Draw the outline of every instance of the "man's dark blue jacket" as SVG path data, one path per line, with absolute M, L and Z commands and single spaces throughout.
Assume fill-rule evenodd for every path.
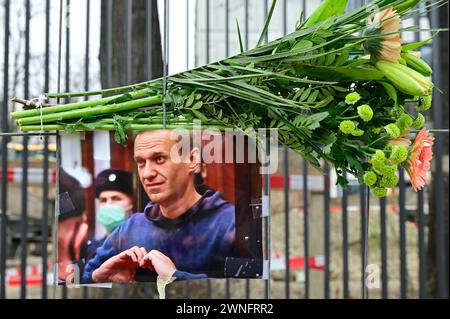
M 86 265 L 82 279 L 82 283 L 92 283 L 92 274 L 102 263 L 121 252 L 136 246 L 143 247 L 148 251 L 155 249 L 171 258 L 178 270 L 174 275 L 177 280 L 188 279 L 196 279 L 210 277 L 223 277 L 225 258 L 233 255 L 233 245 L 235 237 L 235 207 L 224 200 L 219 192 L 208 189 L 194 206 L 176 219 L 168 219 L 161 215 L 158 204 L 149 203 L 143 212 L 134 214 L 115 230 L 96 251 L 96 255 Z M 157 274 L 149 270 L 139 268 L 135 276 L 135 281 L 153 281 Z

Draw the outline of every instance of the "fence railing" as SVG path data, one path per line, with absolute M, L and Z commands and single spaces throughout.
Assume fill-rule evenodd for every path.
M 230 279 L 186 282 L 169 286 L 167 297 L 206 298 L 428 298 L 448 298 L 448 222 L 448 212 L 444 205 L 446 180 L 444 166 L 449 164 L 444 142 L 448 140 L 448 129 L 434 130 L 436 136 L 433 191 L 428 188 L 415 194 L 411 192 L 403 171 L 399 170 L 400 184 L 388 198 L 379 200 L 371 197 L 366 187 L 355 185 L 350 192 L 334 186 L 331 173 L 319 177 L 307 163 L 287 149 L 281 151 L 282 164 L 278 172 L 265 183 L 264 194 L 271 196 L 271 223 L 265 222 L 266 251 L 270 251 L 272 264 L 270 280 L 263 281 Z M 47 278 L 53 271 L 52 265 L 54 220 L 52 171 L 56 154 L 49 149 L 49 144 L 58 142 L 59 133 L 26 134 L 17 132 L 9 120 L 9 114 L 12 109 L 9 99 L 19 87 L 24 98 L 30 98 L 53 86 L 50 73 L 57 66 L 58 91 L 60 78 L 64 73 L 65 91 L 71 88 L 71 69 L 76 68 L 71 59 L 70 37 L 77 33 L 77 37 L 83 37 L 74 25 L 66 28 L 58 43 L 51 43 L 52 31 L 63 25 L 62 15 L 54 17 L 53 11 L 65 12 L 67 18 L 78 4 L 83 2 L 85 27 L 83 69 L 81 86 L 88 91 L 92 86 L 90 75 L 93 70 L 91 29 L 97 27 L 91 18 L 94 1 L 23 1 L 24 17 L 12 14 L 12 1 L 4 0 L 2 22 L 4 26 L 3 71 L 3 87 L 1 113 L 0 278 L 0 298 L 96 297 L 100 298 L 154 296 L 154 284 L 124 285 L 112 290 L 99 290 L 95 288 L 70 289 L 52 286 L 52 280 Z M 234 49 L 231 37 L 234 18 L 231 13 L 243 16 L 243 35 L 246 49 L 252 46 L 252 32 L 256 19 L 254 9 L 261 10 L 261 24 L 268 10 L 268 0 L 252 1 L 230 1 L 186 0 L 183 26 L 185 31 L 185 52 L 176 54 L 168 44 L 173 37 L 184 37 L 169 28 L 175 9 L 170 0 L 160 1 L 160 10 L 169 9 L 161 20 L 166 19 L 162 32 L 166 50 L 164 55 L 170 71 L 171 61 L 185 57 L 185 68 L 230 55 Z M 303 8 L 312 9 L 312 1 L 281 1 L 279 34 L 288 33 L 288 21 L 293 19 L 291 12 Z M 35 60 L 30 54 L 30 38 L 37 36 L 30 24 L 32 19 L 45 26 L 43 58 Z M 146 0 L 146 22 L 147 56 L 147 68 L 151 73 L 151 0 Z M 438 36 L 433 40 L 431 62 L 434 67 L 436 79 L 440 79 L 441 43 Z M 434 127 L 442 128 L 442 96 L 435 95 L 432 116 Z M 12 43 L 11 26 L 24 24 L 21 50 L 17 49 L 18 43 Z M 131 41 L 124 44 L 124 62 L 127 67 L 127 79 L 131 78 Z M 29 146 L 37 137 L 44 146 L 37 161 L 31 160 L 34 155 Z M 40 184 L 40 204 L 30 203 L 31 187 Z M 113 41 L 114 36 L 111 30 L 112 10 L 106 11 L 107 41 Z M 130 31 L 131 8 L 125 11 L 125 31 L 130 40 L 136 30 Z M 42 88 L 34 87 L 30 95 L 30 79 L 41 77 Z M 40 169 L 41 180 L 30 180 L 30 169 Z M 12 140 L 23 145 L 23 150 L 12 150 L 7 146 Z M 57 56 L 61 57 L 62 37 L 66 40 L 65 55 L 60 65 Z M 437 26 L 437 13 L 431 13 L 430 26 Z M 105 64 L 111 69 L 111 55 L 107 50 Z M 352 8 L 361 5 L 364 1 L 349 1 Z M 222 50 L 212 48 L 219 41 L 223 42 Z M 190 12 L 196 12 L 197 26 L 192 29 L 194 16 Z M 429 263 L 436 265 L 436 271 L 430 274 Z M 429 290 L 429 282 L 435 283 L 436 290 Z M 432 256 L 428 253 L 431 246 L 436 253 Z M 218 16 L 223 17 L 224 22 L 215 21 Z M 323 186 L 315 187 L 318 178 Z M 428 236 L 433 227 L 434 237 Z M 428 203 L 434 203 L 432 212 Z M 45 13 L 31 16 L 35 12 Z

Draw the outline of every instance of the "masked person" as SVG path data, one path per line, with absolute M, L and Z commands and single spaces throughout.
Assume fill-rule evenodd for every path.
M 83 275 L 83 283 L 150 281 L 157 277 L 181 279 L 195 279 L 224 276 L 226 258 L 234 256 L 235 226 L 235 206 L 224 200 L 221 194 L 207 187 L 195 187 L 195 175 L 202 172 L 200 161 L 200 149 L 190 143 L 188 152 L 178 152 L 174 149 L 180 140 L 173 136 L 169 130 L 143 132 L 137 135 L 134 146 L 134 155 L 140 180 L 151 201 L 142 212 L 134 214 L 115 230 L 96 251 L 96 255 L 86 266 Z
M 99 202 L 98 210 L 96 214 L 96 219 L 106 229 L 106 234 L 103 238 L 96 240 L 90 240 L 88 243 L 88 260 L 95 255 L 96 249 L 102 246 L 106 238 L 131 215 L 133 207 L 132 200 L 133 193 L 132 178 L 132 174 L 124 170 L 116 169 L 106 169 L 97 175 L 95 185 L 95 195 Z

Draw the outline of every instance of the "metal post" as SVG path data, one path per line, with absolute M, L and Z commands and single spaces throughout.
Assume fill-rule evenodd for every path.
M 2 158 L 1 165 L 2 169 L 1 180 L 1 188 L 0 227 L 0 299 L 6 299 L 6 288 L 5 284 L 6 268 L 6 243 L 7 203 L 7 171 L 8 167 L 7 148 L 8 138 L 3 135 L 1 142 L 1 150 Z M 10 22 L 10 0 L 5 0 L 4 7 L 5 16 L 4 25 L 4 46 L 3 91 L 3 103 L 1 107 L 2 111 L 1 116 L 1 130 L 4 134 L 9 131 L 8 124 L 8 109 L 9 75 L 9 44 Z
M 442 178 L 439 178 L 434 181 L 433 187 L 433 191 L 435 206 L 435 224 L 436 234 L 435 238 L 436 260 L 436 266 L 437 276 L 436 280 L 437 286 L 437 297 L 445 299 L 449 297 L 449 291 L 447 274 L 448 272 L 448 265 L 446 260 L 448 256 L 448 239 L 445 228 L 446 227 L 444 205 L 444 187 Z M 442 79 L 441 60 L 441 49 L 442 33 L 433 39 L 432 48 L 433 81 L 437 87 L 443 87 Z M 432 111 L 434 126 L 439 129 L 442 128 L 442 115 L 443 117 L 442 107 L 443 95 L 434 89 L 433 100 L 433 106 Z M 443 162 L 442 158 L 444 154 L 442 138 L 436 138 L 434 146 L 435 172 L 435 176 L 439 177 L 443 176 Z M 431 27 L 436 29 L 439 25 L 439 13 L 436 9 L 431 12 Z
M 124 73 L 123 84 L 126 85 L 130 84 L 132 77 L 131 54 L 132 56 L 132 1 L 125 1 L 124 4 L 125 8 L 124 17 L 125 17 L 124 22 Z
M 386 221 L 386 198 L 380 198 L 380 226 L 381 248 L 381 270 L 382 292 L 382 298 L 387 300 L 388 296 L 388 268 L 387 259 L 388 261 L 387 254 L 387 244 Z
M 330 172 L 330 168 L 327 162 L 324 168 L 324 257 L 325 261 L 324 280 L 324 298 L 329 300 L 330 296 L 330 175 L 329 177 Z
M 47 247 L 49 230 L 48 227 L 48 204 L 49 182 L 48 178 L 49 166 L 49 152 L 48 148 L 49 144 L 49 140 L 48 136 L 44 136 L 44 144 L 43 177 L 42 204 L 42 217 L 41 224 L 42 242 L 41 246 L 42 256 L 42 273 L 41 296 L 42 300 L 47 298 L 47 276 L 48 258 Z M 50 44 L 50 0 L 46 0 L 46 20 L 45 43 L 45 60 L 44 91 L 49 92 L 49 58 L 50 52 L 49 48 Z
M 270 299 L 271 294 L 270 277 L 270 269 L 271 257 L 270 242 L 271 238 L 270 227 L 270 206 L 271 208 L 270 199 L 270 176 L 269 172 L 270 162 L 270 143 L 271 143 L 270 139 L 266 136 L 266 140 L 265 144 L 266 150 L 266 160 L 267 170 L 264 175 L 264 184 L 263 195 L 267 200 L 267 204 L 269 212 L 268 211 L 268 216 L 265 217 L 264 229 L 265 237 L 264 249 L 266 253 L 266 259 L 268 263 L 268 267 L 267 271 L 269 276 L 265 282 L 265 299 Z
M 342 215 L 343 249 L 343 298 L 346 299 L 350 298 L 349 293 L 349 262 L 348 251 L 349 247 L 348 242 L 348 192 L 343 188 L 342 205 Z M 347 178 L 347 174 L 348 173 L 344 172 L 344 178 Z
M 285 295 L 286 299 L 290 299 L 290 268 L 289 261 L 290 257 L 289 252 L 290 247 L 289 238 L 289 186 L 290 188 L 289 181 L 289 154 L 288 149 L 284 146 L 284 197 L 285 211 L 284 209 L 285 217 L 284 221 L 285 223 L 285 282 Z
M 28 136 L 23 136 L 22 168 L 21 202 L 21 238 L 20 242 L 21 250 L 20 258 L 21 272 L 21 282 L 20 295 L 21 299 L 25 299 L 27 294 L 26 279 L 27 257 L 27 241 L 28 223 L 27 225 L 28 216 L 27 212 L 28 208 Z M 30 0 L 25 0 L 25 7 L 26 12 L 25 17 L 25 48 L 24 81 L 24 95 L 25 99 L 29 99 L 29 71 L 30 49 L 30 30 L 31 8 Z
M 408 284 L 407 279 L 407 263 L 406 240 L 406 230 L 405 225 L 406 221 L 405 198 L 405 189 L 404 170 L 400 168 L 399 173 L 399 213 L 400 245 L 400 291 L 402 300 L 407 298 L 407 288 Z
M 153 74 L 152 70 L 153 64 L 152 58 L 153 60 L 152 53 L 153 47 L 152 43 L 153 29 L 153 6 L 152 4 L 153 0 L 146 0 L 146 42 L 145 51 L 146 49 L 145 56 L 146 61 L 147 77 L 148 79 L 152 79 Z
M 427 253 L 425 235 L 425 227 L 424 200 L 424 191 L 420 190 L 417 195 L 418 195 L 418 234 L 419 266 L 419 298 L 424 299 L 428 298 L 427 297 Z
M 308 207 L 308 162 L 305 160 L 303 160 L 303 205 L 304 221 L 303 225 L 304 233 L 303 243 L 304 249 L 304 257 L 305 263 L 304 261 L 305 273 L 305 299 L 309 299 L 309 229 L 308 222 L 309 224 Z

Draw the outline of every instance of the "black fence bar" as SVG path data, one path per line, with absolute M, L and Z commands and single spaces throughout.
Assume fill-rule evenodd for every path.
M 111 87 L 112 85 L 111 81 L 112 75 L 112 43 L 113 36 L 112 32 L 113 8 L 113 1 L 104 0 L 102 1 L 106 1 L 105 10 L 106 10 L 105 19 L 105 26 L 106 24 L 105 31 L 106 40 L 105 59 L 105 75 L 106 73 L 104 84 L 105 82 L 106 87 Z M 103 299 L 110 299 L 110 289 L 103 289 Z
M 124 35 L 123 33 L 124 38 L 123 57 L 124 69 L 122 81 L 124 86 L 130 84 L 132 77 L 132 65 L 131 61 L 132 53 L 132 1 L 125 1 L 124 4 Z M 130 287 L 128 283 L 124 283 L 122 287 L 122 297 L 126 300 L 129 296 Z
M 152 79 L 152 70 L 153 64 L 152 57 L 153 47 L 152 43 L 153 31 L 153 27 L 152 23 L 153 19 L 153 0 L 146 0 L 146 8 L 145 6 L 146 14 L 146 35 L 145 58 L 147 74 L 147 77 L 149 80 Z
M 386 217 L 387 219 L 386 212 L 386 198 L 381 198 L 379 202 L 380 206 L 380 233 L 381 267 L 381 278 L 382 290 L 381 292 L 383 300 L 388 298 L 388 261 L 387 250 L 387 246 Z
M 210 1 L 206 0 L 206 63 L 210 63 L 210 12 L 211 10 L 210 5 Z M 206 281 L 206 290 L 208 299 L 211 299 L 212 295 L 212 282 L 209 278 Z
M 436 268 L 437 298 L 449 298 L 449 290 L 447 274 L 448 274 L 448 239 L 445 228 L 447 224 L 445 220 L 445 214 L 449 215 L 444 209 L 444 188 L 443 179 L 438 177 L 443 177 L 443 163 L 442 158 L 444 154 L 442 138 L 437 138 L 434 145 L 435 171 L 434 173 L 437 178 L 434 182 L 433 198 L 432 199 L 435 203 L 435 223 L 436 231 L 435 244 Z M 443 39 L 444 35 L 440 34 L 433 39 L 432 48 L 433 74 L 433 81 L 437 87 L 443 87 L 442 67 L 441 41 L 448 41 L 448 37 Z M 443 102 L 443 95 L 435 91 L 433 98 L 433 107 L 432 114 L 435 128 L 442 128 L 443 121 L 442 120 L 443 114 L 442 110 Z M 439 27 L 439 13 L 436 9 L 431 12 L 431 28 Z M 448 3 L 446 7 L 448 11 Z
M 327 162 L 324 167 L 324 257 L 325 261 L 324 280 L 324 299 L 330 299 L 330 174 L 330 168 Z
M 266 198 L 267 202 L 268 216 L 264 217 L 265 221 L 264 226 L 264 233 L 265 241 L 264 246 L 265 254 L 265 258 L 268 264 L 267 273 L 268 271 L 268 277 L 265 281 L 265 286 L 264 299 L 270 299 L 271 295 L 270 275 L 271 269 L 271 248 L 270 244 L 271 240 L 270 223 L 270 209 L 271 205 L 270 190 L 270 175 L 268 170 L 270 167 L 270 140 L 266 135 L 266 152 L 265 154 L 267 161 L 266 160 L 267 170 L 264 174 L 264 179 L 263 198 Z
M 290 189 L 289 180 L 289 153 L 288 149 L 284 146 L 284 206 L 285 204 L 284 210 L 285 216 L 284 220 L 285 226 L 284 224 L 285 230 L 285 295 L 286 299 L 290 299 L 290 267 L 289 262 L 290 256 L 289 251 L 290 247 L 289 236 L 289 187 Z
M 229 57 L 229 35 L 230 31 L 229 16 L 229 0 L 225 0 L 225 49 L 226 57 Z
M 49 166 L 49 137 L 45 135 L 44 140 L 43 163 L 43 173 L 42 196 L 42 216 L 41 225 L 42 241 L 41 245 L 42 263 L 41 261 L 42 270 L 41 299 L 47 299 L 47 276 L 48 258 L 47 247 L 49 232 L 48 204 L 49 190 L 49 182 L 48 178 Z M 44 92 L 49 92 L 49 77 L 50 71 L 49 67 L 50 55 L 50 0 L 46 0 L 45 15 L 46 24 L 45 37 L 45 51 Z
M 343 187 L 342 202 L 342 236 L 343 240 L 342 244 L 343 258 L 343 298 L 346 299 L 350 298 L 349 291 L 349 264 L 348 247 L 349 249 L 348 240 L 348 194 L 347 190 Z M 344 177 L 347 178 L 347 173 L 344 171 Z
M 190 34 L 190 17 L 189 4 L 189 0 L 186 0 L 186 26 L 185 24 L 186 30 L 186 70 L 190 69 L 189 68 L 189 64 L 190 58 L 189 60 L 190 51 L 190 47 L 189 49 L 190 42 L 189 38 Z
M 309 219 L 309 212 L 308 207 L 309 203 L 308 196 L 308 162 L 303 159 L 303 211 L 304 215 L 303 230 L 304 233 L 303 238 L 304 258 L 305 262 L 304 261 L 305 273 L 305 285 L 304 289 L 305 299 L 309 299 L 309 230 L 308 232 L 309 226 L 308 227 Z
M 70 71 L 71 73 L 70 56 L 70 51 L 71 47 L 70 43 L 71 35 L 71 7 L 70 9 L 71 4 L 71 0 L 66 0 L 65 30 L 66 31 L 65 38 L 66 49 L 65 56 L 65 91 L 70 92 L 71 88 Z M 62 299 L 68 299 L 68 289 L 66 285 L 62 285 Z M 69 103 L 71 99 L 66 98 L 64 103 Z
M 20 265 L 21 269 L 20 273 L 21 275 L 20 298 L 25 299 L 27 294 L 26 279 L 27 257 L 27 249 L 28 217 L 27 211 L 28 209 L 28 153 L 28 136 L 23 136 L 23 149 L 21 162 L 22 168 L 21 200 L 21 219 L 22 221 L 20 225 Z M 27 74 L 25 74 L 25 78 L 29 78 Z M 29 0 L 26 2 L 29 4 Z
M 190 281 L 188 280 L 186 280 L 185 285 L 185 299 L 191 299 L 192 295 L 191 294 L 191 288 Z
M 132 54 L 132 1 L 125 1 L 124 4 L 125 8 L 124 17 L 125 17 L 124 22 L 124 72 L 123 76 L 124 85 L 129 85 L 132 78 L 131 56 Z
M 204 1 L 206 2 L 206 63 L 209 63 L 210 61 L 210 4 L 209 0 Z
M 190 43 L 189 39 L 190 31 L 189 25 L 190 21 L 189 2 L 189 0 L 186 0 L 185 5 L 186 3 L 186 10 L 185 14 L 186 22 L 185 26 L 186 30 L 185 36 L 186 38 L 186 50 L 185 54 L 186 60 L 186 70 L 190 69 L 189 68 L 189 54 L 190 52 L 189 47 Z M 188 279 L 185 283 L 185 296 L 186 300 L 191 298 L 191 293 L 190 282 Z
M 105 60 L 105 83 L 106 87 L 111 87 L 112 64 L 112 21 L 113 17 L 112 13 L 113 9 L 113 1 L 106 0 L 106 6 L 105 11 L 106 9 L 105 19 L 106 19 L 105 23 L 106 27 L 105 28 L 106 39 Z
M 21 275 L 20 298 L 25 299 L 27 295 L 26 276 L 27 260 L 28 246 L 27 248 L 28 218 L 28 144 L 28 136 L 23 137 L 22 167 L 21 203 L 21 218 L 22 222 L 21 224 L 20 255 Z M 30 0 L 25 0 L 25 50 L 24 73 L 24 95 L 25 99 L 29 99 L 29 82 L 30 42 L 30 30 L 31 8 Z
M 86 0 L 86 22 L 85 45 L 85 56 L 84 67 L 85 65 L 84 74 L 84 90 L 88 92 L 90 85 L 89 77 L 90 57 L 89 58 L 90 50 L 90 0 Z M 84 299 L 88 299 L 89 297 L 89 290 L 87 286 L 83 286 L 82 289 L 82 298 Z M 88 100 L 87 96 L 83 99 Z
M 58 268 L 59 266 L 57 262 L 58 260 L 58 249 L 53 249 L 53 258 L 54 262 L 53 269 L 53 276 L 52 280 L 53 286 L 53 299 L 56 299 L 56 295 L 58 284 Z M 57 131 L 56 140 L 56 163 L 61 163 L 61 135 Z M 53 234 L 52 247 L 58 247 L 58 227 L 53 227 Z M 55 200 L 55 206 L 54 219 L 56 224 L 59 219 L 59 200 Z M 60 171 L 60 165 L 56 165 L 56 180 L 59 181 Z M 56 185 L 56 194 L 59 194 L 59 182 Z M 61 0 L 60 5 L 61 11 L 63 2 Z M 58 87 L 60 81 L 58 79 Z M 64 284 L 63 287 L 67 287 Z
M 361 267 L 361 295 L 364 299 L 366 295 L 366 288 L 365 277 L 366 279 L 365 270 L 366 265 L 365 254 L 367 242 L 366 241 L 367 236 L 366 229 L 367 218 L 366 213 L 367 206 L 366 197 L 366 185 L 359 185 L 360 203 L 360 240 L 361 246 L 360 244 Z
M 406 239 L 406 224 L 405 191 L 405 183 L 404 170 L 399 168 L 399 221 L 400 243 L 400 294 L 402 299 L 406 299 L 408 294 L 407 293 L 408 286 L 407 279 L 407 262 Z
M 365 249 L 364 244 L 366 215 L 365 216 L 366 206 L 366 189 L 364 185 L 359 185 L 359 190 L 360 224 L 359 226 L 360 230 L 360 243 L 361 243 L 359 252 L 361 257 L 361 298 L 364 298 L 364 294 L 366 285 L 365 286 L 366 272 L 364 262 L 364 253 Z
M 84 90 L 88 92 L 90 84 L 89 80 L 90 54 L 90 31 L 91 33 L 90 26 L 90 0 L 86 0 L 86 23 L 85 44 L 85 60 L 84 67 L 85 65 L 84 76 Z M 85 100 L 89 99 L 85 96 Z
M 0 299 L 6 299 L 6 283 L 5 279 L 6 275 L 6 241 L 7 205 L 7 174 L 6 174 L 8 167 L 7 148 L 8 138 L 5 136 L 1 136 L 1 152 L 2 156 L 1 165 L 2 169 L 1 180 L 1 187 L 0 226 Z M 10 22 L 10 0 L 5 0 L 4 5 L 4 46 L 3 79 L 3 100 L 1 118 L 1 132 L 5 133 L 9 131 L 8 124 L 8 112 L 9 72 L 9 44 Z
M 71 33 L 70 26 L 70 0 L 66 0 L 66 25 L 65 23 L 66 30 L 66 39 L 65 45 L 66 43 L 65 62 L 65 91 L 68 92 L 70 91 L 70 37 Z M 69 98 L 65 98 L 65 103 L 69 103 Z
M 245 50 L 249 50 L 249 0 L 245 0 L 244 6 L 245 24 L 245 48 L 244 48 Z
M 418 243 L 419 265 L 419 299 L 427 299 L 427 264 L 426 260 L 427 256 L 426 242 L 425 233 L 425 229 L 426 225 L 424 207 L 424 191 L 420 190 L 417 194 L 418 204 L 418 210 L 417 214 L 418 222 Z
M 365 209 L 363 215 L 365 219 L 364 222 L 364 232 L 363 243 L 362 243 L 364 248 L 363 261 L 364 276 L 363 287 L 363 298 L 368 300 L 369 296 L 369 290 L 368 283 L 366 279 L 366 273 L 368 262 L 368 258 L 369 240 L 368 242 L 369 236 L 369 229 L 370 207 L 370 189 L 366 186 L 364 186 L 365 204 Z

